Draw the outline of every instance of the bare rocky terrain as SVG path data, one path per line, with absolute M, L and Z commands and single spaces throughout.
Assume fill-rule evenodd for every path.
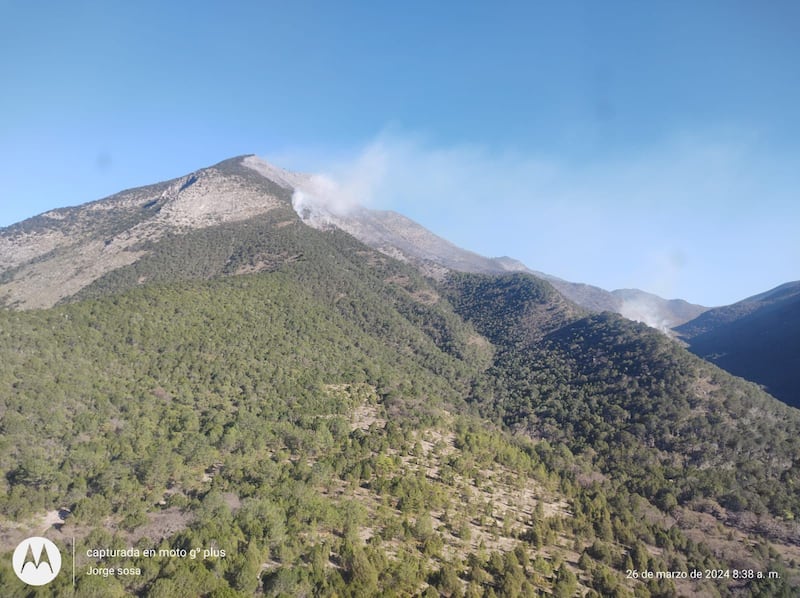
M 218 165 L 166 182 L 121 192 L 108 198 L 76 207 L 57 209 L 0 230 L 0 301 L 8 306 L 24 309 L 47 308 L 74 294 L 108 272 L 134 262 L 146 253 L 143 244 L 157 241 L 165 235 L 232 222 L 242 221 L 267 212 L 277 206 L 281 200 L 262 185 L 256 184 L 250 179 L 226 172 Z M 276 170 L 266 171 L 283 183 Z

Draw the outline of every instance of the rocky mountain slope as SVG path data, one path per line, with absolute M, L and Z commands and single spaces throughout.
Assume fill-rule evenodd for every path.
M 233 159 L 169 181 L 121 192 L 105 199 L 75 207 L 57 209 L 0 230 L 0 299 L 5 305 L 24 309 L 48 307 L 72 295 L 107 273 L 135 262 L 147 254 L 145 244 L 157 242 L 166 236 L 233 222 L 240 222 L 269 211 L 281 205 L 291 193 L 286 187 L 295 175 L 273 168 L 267 171 L 274 180 L 259 176 L 255 170 L 241 167 L 252 159 L 247 157 Z

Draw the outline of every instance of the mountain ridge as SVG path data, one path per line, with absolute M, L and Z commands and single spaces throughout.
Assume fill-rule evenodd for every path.
M 250 154 L 235 157 L 164 182 L 125 190 L 108 197 L 77 206 L 55 209 L 0 230 L 0 302 L 6 305 L 27 308 L 47 307 L 74 294 L 109 271 L 132 264 L 145 255 L 140 247 L 165 235 L 230 222 L 243 221 L 291 200 L 296 190 L 308 185 L 312 175 L 291 172 L 274 166 Z M 573 283 L 529 268 L 513 258 L 488 258 L 458 247 L 398 213 L 357 207 L 340 214 L 326 211 L 315 221 L 308 212 L 303 220 L 315 227 L 336 226 L 387 254 L 413 263 L 427 275 L 440 280 L 450 270 L 481 273 L 524 271 L 546 279 L 568 298 L 593 311 L 610 310 L 665 330 L 687 321 L 707 308 L 675 300 L 668 300 L 640 291 L 608 291 L 581 283 Z M 35 281 L 39 276 L 53 281 L 48 293 L 36 292 Z M 88 230 L 80 228 L 105 211 L 109 217 L 100 225 Z M 92 236 L 104 236 L 103 243 L 85 238 Z
M 570 300 L 593 312 L 612 311 L 634 320 L 646 323 L 665 332 L 697 316 L 708 308 L 679 299 L 667 300 L 656 295 L 635 289 L 608 291 L 592 285 L 570 282 L 556 276 L 531 269 L 520 261 L 506 256 L 497 258 L 486 257 L 460 247 L 430 231 L 407 217 L 392 211 L 375 210 L 359 207 L 340 210 L 325 209 L 324 200 L 316 202 L 304 200 L 302 206 L 294 205 L 306 224 L 320 228 L 335 226 L 350 233 L 363 242 L 387 254 L 414 264 L 426 274 L 440 280 L 450 271 L 493 274 L 508 272 L 527 272 L 548 281 Z
M 768 392 L 790 405 L 800 408 L 800 309 L 800 281 L 786 283 L 728 306 L 712 309 L 673 330 L 685 341 L 692 352 L 732 373 L 762 385 Z
M 0 253 L 3 257 L 0 279 L 0 300 L 7 305 L 28 308 L 48 307 L 76 293 L 98 278 L 118 268 L 132 264 L 145 255 L 141 248 L 144 243 L 156 241 L 169 233 L 178 233 L 228 222 L 237 222 L 265 213 L 289 200 L 285 190 L 264 177 L 247 176 L 253 171 L 238 166 L 244 158 L 237 157 L 168 181 L 123 191 L 106 198 L 78 206 L 53 210 L 0 230 Z M 35 287 L 38 278 L 49 280 L 49 292 L 43 293 Z
M 269 180 L 237 158 L 136 195 L 127 209 L 75 213 L 97 221 L 67 254 L 42 256 L 35 266 L 59 256 L 64 263 L 89 240 L 113 245 L 136 231 L 128 250 L 143 253 L 130 263 L 106 270 L 52 308 L 0 311 L 0 547 L 9 554 L 18 540 L 39 530 L 25 518 L 56 510 L 69 511 L 60 529 L 46 530 L 56 542 L 165 548 L 208 547 L 227 551 L 226 559 L 91 559 L 78 549 L 77 595 L 222 596 L 283 595 L 568 596 L 673 597 L 678 595 L 787 596 L 800 584 L 800 496 L 800 413 L 746 382 L 693 355 L 665 334 L 612 313 L 592 314 L 563 296 L 550 282 L 526 272 L 467 273 L 450 270 L 437 279 L 368 245 L 337 226 L 308 227 L 292 203 L 293 190 Z M 735 570 L 775 572 L 765 579 L 643 579 L 641 571 Z M 213 183 L 252 199 L 232 207 L 237 217 L 215 221 L 215 210 L 236 194 L 212 195 Z M 116 565 L 141 568 L 141 576 L 101 579 L 86 569 Z M 0 587 L 18 587 L 9 559 L 0 559 Z M 54 279 L 41 276 L 30 281 L 46 291 Z M 65 576 L 52 586 L 69 592 Z M 198 215 L 181 213 L 198 204 Z

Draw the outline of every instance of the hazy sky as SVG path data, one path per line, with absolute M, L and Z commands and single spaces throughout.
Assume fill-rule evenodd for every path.
M 0 227 L 55 207 L 98 199 L 122 189 L 174 177 L 238 154 L 255 153 L 285 167 L 334 174 L 368 206 L 398 210 L 460 245 L 490 256 L 511 255 L 540 271 L 608 288 L 635 287 L 708 305 L 729 303 L 800 277 L 800 3 L 794 2 L 391 2 L 42 2 L 0 0 Z

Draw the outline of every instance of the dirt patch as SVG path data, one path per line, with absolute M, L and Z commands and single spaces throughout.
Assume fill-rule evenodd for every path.
M 357 429 L 368 430 L 373 424 L 383 429 L 386 425 L 386 419 L 379 417 L 379 411 L 377 405 L 368 404 L 364 404 L 354 409 L 351 415 L 351 430 Z
M 122 537 L 128 545 L 133 545 L 142 538 L 147 538 L 156 543 L 186 528 L 194 517 L 177 507 L 172 507 L 147 514 L 148 522 L 130 532 L 121 529 L 118 523 L 109 518 L 92 526 L 75 523 L 66 510 L 52 511 L 36 516 L 23 522 L 0 521 L 0 551 L 5 552 L 10 551 L 25 538 L 36 535 L 43 536 L 64 544 L 71 544 L 73 537 L 78 545 L 97 525 Z
M 40 535 L 53 538 L 54 533 L 58 533 L 69 517 L 69 510 L 61 509 L 34 516 L 24 522 L 16 522 L 4 520 L 0 522 L 0 551 L 10 551 L 20 542 L 27 537 L 34 535 Z
M 422 289 L 411 293 L 411 297 L 416 301 L 424 305 L 431 305 L 435 304 L 440 300 L 440 296 L 432 290 Z
M 193 519 L 193 516 L 189 513 L 183 512 L 179 507 L 171 507 L 160 511 L 147 514 L 149 522 L 128 534 L 130 540 L 133 544 L 140 539 L 145 537 L 155 542 L 157 542 L 174 534 L 186 528 Z
M 466 344 L 469 346 L 475 346 L 481 348 L 490 347 L 490 342 L 486 338 L 478 334 L 471 334 L 467 339 Z

